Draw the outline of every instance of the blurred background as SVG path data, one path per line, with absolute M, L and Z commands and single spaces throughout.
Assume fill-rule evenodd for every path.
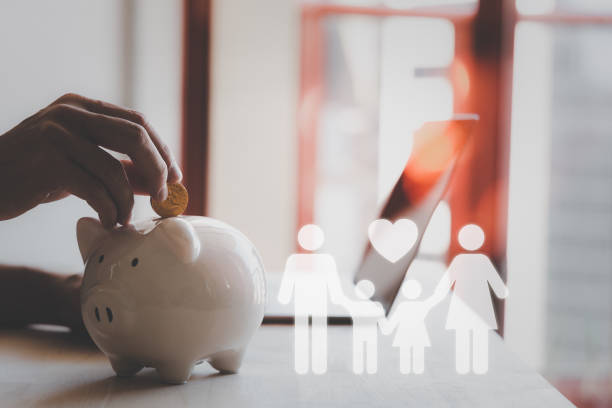
M 181 160 L 191 195 L 190 212 L 217 217 L 243 230 L 259 247 L 270 276 L 281 274 L 287 256 L 297 250 L 295 235 L 300 226 L 313 221 L 326 230 L 326 251 L 334 255 L 346 283 L 350 281 L 367 240 L 367 230 L 411 154 L 412 132 L 426 121 L 448 119 L 454 113 L 476 112 L 482 117 L 462 166 L 430 224 L 418 259 L 443 265 L 456 251 L 456 230 L 470 221 L 480 224 L 488 235 L 485 249 L 509 284 L 511 295 L 497 310 L 504 318 L 503 337 L 517 355 L 540 372 L 580 407 L 612 407 L 612 96 L 612 2 L 605 0 L 370 0 L 321 1 L 273 0 L 97 0 L 0 1 L 0 134 L 68 91 L 134 108 L 144 113 Z M 41 206 L 18 218 L 0 223 L 0 259 L 3 263 L 28 265 L 65 273 L 82 271 L 74 230 L 78 217 L 95 214 L 82 201 L 73 198 Z M 147 197 L 138 198 L 134 219 L 152 216 Z

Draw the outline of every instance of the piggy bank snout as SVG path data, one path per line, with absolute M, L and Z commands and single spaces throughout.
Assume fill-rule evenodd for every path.
M 122 329 L 125 318 L 124 314 L 125 310 L 125 306 L 120 295 L 117 291 L 101 289 L 94 289 L 87 294 L 83 306 L 83 317 L 86 325 L 89 330 L 96 332 L 102 335 L 110 334 Z

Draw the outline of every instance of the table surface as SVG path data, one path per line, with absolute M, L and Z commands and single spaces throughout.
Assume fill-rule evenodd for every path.
M 562 407 L 574 406 L 541 376 L 521 363 L 517 356 L 508 350 L 499 336 L 491 331 L 490 342 L 489 372 L 485 375 L 458 375 L 454 368 L 454 333 L 443 329 L 444 312 L 447 305 L 434 309 L 428 323 L 432 345 L 426 352 L 426 369 L 422 375 L 404 375 L 399 373 L 397 348 L 391 347 L 391 337 L 380 336 L 379 345 L 379 369 L 377 374 L 352 374 L 351 326 L 330 326 L 328 334 L 329 354 L 328 373 L 321 375 L 297 375 L 293 369 L 293 326 L 265 325 L 259 329 L 248 350 L 240 373 L 232 375 L 220 375 L 207 364 L 198 365 L 189 383 L 182 385 L 167 385 L 159 383 L 155 370 L 145 369 L 133 378 L 116 378 L 105 356 L 91 344 L 77 341 L 67 332 L 31 330 L 0 330 L 0 405 L 10 407 L 42 406 L 133 407 L 203 406 L 210 407 L 370 407 L 375 406 L 404 407 L 408 406 L 429 407 Z

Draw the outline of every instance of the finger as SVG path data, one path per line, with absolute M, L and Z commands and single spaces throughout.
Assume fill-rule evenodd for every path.
M 99 147 L 85 139 L 74 136 L 74 135 L 56 123 L 47 127 L 51 140 L 74 162 L 101 181 L 105 188 L 110 193 L 118 211 L 118 222 L 125 225 L 129 222 L 134 203 L 133 193 L 121 162 Z
M 143 127 L 127 120 L 91 112 L 81 108 L 70 105 L 59 104 L 51 108 L 48 113 L 50 117 L 72 133 L 86 138 L 97 145 L 105 147 L 115 151 L 127 154 L 138 168 L 146 181 L 149 194 L 159 200 L 164 200 L 167 196 L 167 166 L 146 131 Z
M 48 193 L 41 202 L 44 203 L 48 203 L 60 200 L 67 197 L 67 196 L 71 194 L 65 191 L 56 191 Z
M 67 158 L 58 162 L 56 166 L 61 178 L 58 182 L 64 190 L 84 200 L 97 212 L 101 222 L 106 228 L 111 228 L 117 223 L 117 210 L 115 204 L 110 195 L 102 183 L 95 177 Z
M 146 181 L 142 174 L 139 172 L 137 167 L 131 161 L 127 160 L 122 160 L 121 162 L 123 166 L 128 179 L 130 185 L 134 194 L 142 195 L 147 194 L 146 185 Z
M 69 93 L 58 99 L 55 103 L 66 103 L 78 105 L 87 110 L 92 112 L 124 119 L 144 127 L 153 143 L 168 167 L 168 177 L 167 181 L 170 183 L 181 181 L 182 177 L 182 173 L 173 154 L 166 144 L 164 143 L 159 135 L 143 115 L 139 112 L 121 107 L 104 101 L 91 99 L 74 93 Z

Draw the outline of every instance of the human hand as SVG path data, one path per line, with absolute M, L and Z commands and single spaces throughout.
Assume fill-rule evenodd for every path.
M 86 333 L 82 320 L 80 302 L 80 291 L 82 280 L 82 275 L 78 274 L 68 276 L 64 274 L 52 273 L 27 267 L 9 266 L 0 265 L 0 327 L 20 327 L 31 324 L 47 324 L 67 326 L 75 333 L 82 334 Z
M 134 201 L 133 193 L 147 193 L 160 201 L 167 197 L 166 182 L 177 182 L 182 178 L 181 172 L 171 152 L 140 113 L 104 102 L 90 99 L 74 94 L 66 94 L 36 114 L 28 118 L 0 137 L 0 220 L 12 218 L 25 212 L 41 203 L 54 201 L 72 194 L 83 199 L 97 212 L 102 223 L 109 229 L 117 223 L 124 224 L 129 222 Z M 116 159 L 102 148 L 126 154 L 132 160 L 123 162 Z

